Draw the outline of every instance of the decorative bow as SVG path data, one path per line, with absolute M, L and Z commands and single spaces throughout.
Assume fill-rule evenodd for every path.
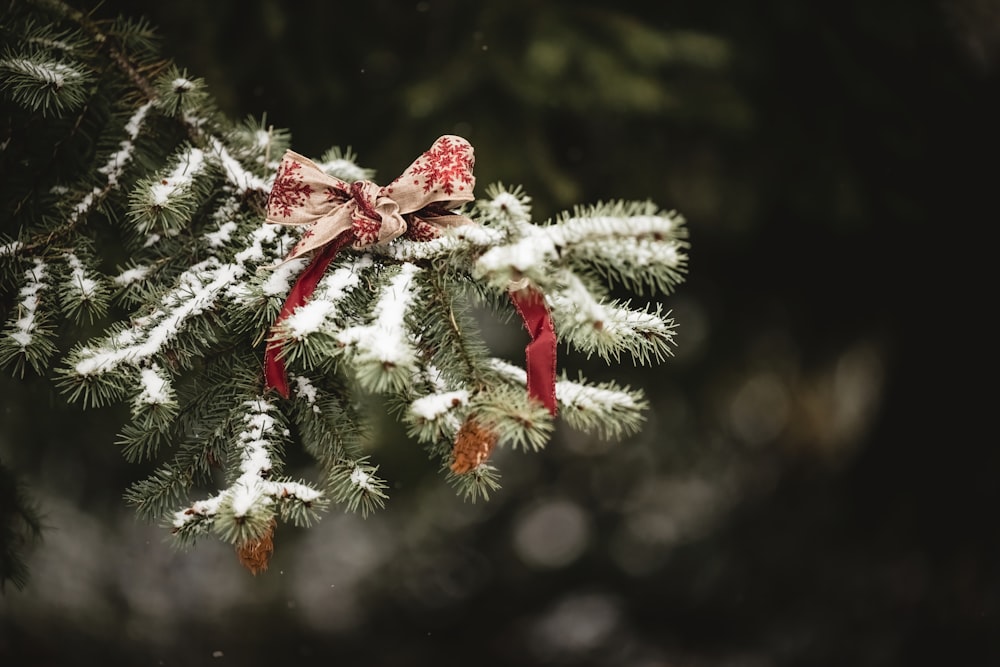
M 273 335 L 281 321 L 309 298 L 338 251 L 349 244 L 358 249 L 389 242 L 403 235 L 419 241 L 434 239 L 446 228 L 473 223 L 471 219 L 449 210 L 474 199 L 474 152 L 469 142 L 458 136 L 446 135 L 439 138 L 398 177 L 387 186 L 381 187 L 369 181 L 344 182 L 325 173 L 312 161 L 292 151 L 286 151 L 267 201 L 267 221 L 276 224 L 310 226 L 284 261 L 314 252 L 314 257 L 293 286 L 272 328 L 272 335 L 265 352 L 265 378 L 267 386 L 287 398 L 289 389 L 280 341 Z M 528 391 L 555 415 L 555 336 L 543 296 L 532 288 L 510 289 L 510 296 L 524 320 L 532 339 L 526 351 L 528 358 Z

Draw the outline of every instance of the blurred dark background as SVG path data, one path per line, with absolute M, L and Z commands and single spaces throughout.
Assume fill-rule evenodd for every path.
M 230 548 L 207 539 L 186 553 L 171 548 L 164 528 L 139 524 L 120 494 L 142 472 L 124 463 L 114 448 L 115 415 L 62 408 L 39 383 L 4 381 L 4 460 L 25 474 L 47 519 L 45 539 L 31 552 L 32 582 L 0 595 L 0 654 L 6 664 L 76 664 L 85 656 L 110 665 L 255 664 L 307 661 L 355 665 L 549 665 L 729 667 L 1000 664 L 1000 577 L 997 572 L 998 440 L 988 421 L 993 396 L 987 298 L 989 231 L 996 223 L 1000 2 L 988 0 L 811 3 L 792 0 L 655 2 L 426 0 L 418 2 L 104 1 L 94 12 L 147 17 L 159 30 L 165 54 L 204 80 L 231 117 L 254 116 L 291 131 L 294 150 L 317 158 L 330 146 L 351 147 L 383 179 L 391 179 L 440 134 L 461 133 L 476 146 L 478 189 L 494 181 L 525 186 L 540 221 L 576 203 L 647 198 L 686 215 L 691 233 L 690 279 L 663 301 L 679 322 L 677 357 L 655 368 L 606 368 L 569 355 L 564 364 L 595 379 L 615 377 L 645 390 L 652 406 L 644 433 L 621 443 L 596 442 L 562 428 L 543 454 L 497 453 L 505 488 L 487 504 L 465 505 L 431 468 L 417 447 L 390 429 L 373 453 L 385 478 L 398 481 L 386 510 L 365 520 L 334 511 L 308 532 L 279 528 L 271 570 L 255 579 L 239 568 Z

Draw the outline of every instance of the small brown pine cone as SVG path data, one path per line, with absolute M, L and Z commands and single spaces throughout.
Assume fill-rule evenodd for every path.
M 254 575 L 267 570 L 274 546 L 273 537 L 276 521 L 272 519 L 266 531 L 260 538 L 247 541 L 237 545 L 237 552 L 240 563 Z
M 472 417 L 468 417 L 457 433 L 452 452 L 451 470 L 457 474 L 464 474 L 474 469 L 488 459 L 498 440 L 498 436 L 494 430 L 481 424 Z

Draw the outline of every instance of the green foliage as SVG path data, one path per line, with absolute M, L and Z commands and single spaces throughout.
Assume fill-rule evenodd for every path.
M 51 26 L 36 25 L 29 21 L 24 28 L 26 32 L 20 50 L 6 49 L 0 57 L 0 90 L 16 104 L 46 116 L 61 115 L 81 108 L 87 101 L 89 87 L 94 77 L 92 71 L 82 62 L 75 59 L 75 54 L 81 50 L 81 35 L 79 31 L 56 33 Z
M 42 524 L 39 512 L 24 486 L 12 470 L 0 460 L 0 592 L 8 581 L 21 590 L 26 584 L 29 577 L 29 570 L 21 554 L 21 548 L 41 538 Z
M 347 248 L 335 258 L 307 303 L 272 328 L 283 301 L 307 261 L 282 261 L 304 230 L 268 224 L 261 211 L 290 134 L 253 118 L 234 123 L 219 113 L 203 81 L 155 58 L 155 41 L 147 25 L 125 21 L 98 23 L 58 2 L 46 4 L 46 29 L 32 11 L 5 15 L 3 68 L 30 61 L 33 67 L 6 79 L 2 112 L 6 125 L 36 129 L 11 135 L 0 155 L 4 167 L 21 166 L 3 198 L 3 230 L 16 230 L 0 241 L 0 289 L 6 322 L 0 342 L 0 366 L 21 377 L 29 370 L 51 378 L 66 399 L 87 409 L 124 402 L 131 409 L 117 441 L 127 461 L 152 465 L 150 474 L 130 486 L 124 496 L 142 518 L 165 521 L 184 544 L 209 533 L 240 546 L 269 540 L 276 520 L 310 526 L 331 503 L 364 516 L 386 505 L 389 488 L 365 443 L 369 422 L 388 413 L 400 420 L 458 496 L 483 501 L 499 488 L 499 471 L 484 459 L 495 446 L 537 452 L 545 447 L 558 423 L 548 409 L 527 394 L 525 371 L 493 355 L 480 330 L 481 314 L 506 322 L 516 315 L 510 294 L 528 287 L 544 295 L 561 341 L 578 352 L 612 362 L 658 363 L 671 353 L 674 325 L 659 304 L 638 307 L 609 295 L 614 285 L 639 294 L 670 292 L 686 272 L 684 219 L 649 202 L 616 202 L 580 207 L 539 224 L 532 220 L 531 199 L 522 188 L 494 184 L 463 211 L 475 224 L 455 228 L 430 241 L 401 240 L 360 251 Z M 555 387 L 561 415 L 569 427 L 614 439 L 636 433 L 646 404 L 639 393 L 609 381 L 596 385 L 562 378 Z M 267 345 L 280 345 L 293 392 L 287 401 L 266 390 L 260 359 Z M 317 163 L 346 182 L 372 177 L 350 149 L 330 148 Z M 453 466 L 463 424 L 472 423 L 484 452 L 477 464 L 459 474 Z M 305 451 L 314 461 L 313 482 L 285 475 L 287 453 L 292 447 Z M 56 86 L 44 77 L 77 67 Z M 368 414 L 367 405 L 385 406 L 377 415 Z
M 210 169 L 202 150 L 184 145 L 170 159 L 167 167 L 150 176 L 141 178 L 130 191 L 128 217 L 139 233 L 160 232 L 167 234 L 176 234 L 189 225 L 194 215 L 212 194 L 212 187 L 217 180 L 211 178 Z
M 360 512 L 362 516 L 366 516 L 371 512 L 384 507 L 387 496 L 385 492 L 389 485 L 384 480 L 376 476 L 379 467 L 367 464 L 367 458 L 356 461 L 340 461 L 330 470 L 328 484 L 334 502 L 344 505 L 347 511 Z
M 478 500 L 489 501 L 491 494 L 501 488 L 499 471 L 489 463 L 483 463 L 468 473 L 462 474 L 457 474 L 450 470 L 446 471 L 446 481 L 461 495 L 464 500 L 474 503 Z

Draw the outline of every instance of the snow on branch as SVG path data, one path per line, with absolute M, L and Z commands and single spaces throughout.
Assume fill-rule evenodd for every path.
M 145 265 L 139 265 L 127 268 L 122 270 L 112 278 L 112 282 L 119 287 L 126 287 L 140 282 L 146 278 L 154 268 L 147 264 Z
M 231 155 L 223 143 L 217 137 L 210 137 L 210 143 L 214 156 L 221 164 L 226 179 L 236 188 L 237 192 L 242 194 L 252 190 L 267 192 L 271 186 L 266 181 L 247 170 Z
M 641 391 L 621 387 L 610 381 L 594 385 L 587 382 L 582 378 L 576 382 L 564 378 L 556 383 L 556 394 L 562 418 L 572 427 L 584 432 L 596 431 L 601 438 L 618 438 L 638 432 L 644 420 L 643 411 L 648 407 Z M 525 370 L 495 357 L 491 362 L 492 368 L 509 381 L 522 385 L 526 383 L 527 378 Z
M 436 392 L 419 397 L 411 402 L 404 418 L 408 425 L 410 435 L 425 443 L 429 443 L 435 440 L 454 437 L 461 425 L 461 417 L 455 413 L 468 406 L 471 396 L 470 392 L 464 389 L 450 391 Z
M 135 405 L 158 406 L 168 405 L 175 402 L 175 396 L 169 375 L 154 363 L 148 368 L 143 369 L 140 374 L 140 390 L 135 399 Z
M 132 327 L 110 336 L 97 345 L 79 348 L 73 355 L 73 367 L 77 375 L 86 376 L 100 374 L 112 371 L 122 364 L 137 364 L 161 353 L 167 344 L 174 340 L 189 319 L 202 313 L 213 306 L 220 294 L 243 274 L 244 268 L 235 264 L 220 264 L 218 260 L 211 258 L 193 266 L 182 274 L 177 287 L 162 297 L 158 308 L 148 315 L 136 319 Z
M 176 231 L 186 226 L 197 207 L 210 190 L 208 184 L 202 185 L 199 181 L 206 172 L 207 166 L 205 152 L 195 146 L 184 146 L 174 156 L 168 169 L 141 180 L 130 194 L 129 216 L 138 231 L 143 234 L 157 229 L 167 231 Z
M 44 116 L 57 115 L 82 107 L 87 98 L 87 85 L 93 78 L 93 74 L 80 63 L 67 59 L 58 61 L 44 59 L 37 52 L 24 57 L 5 57 L 0 60 L 0 88 L 20 104 L 38 111 Z
M 388 246 L 376 248 L 378 252 L 398 261 L 409 262 L 433 259 L 458 253 L 462 251 L 484 250 L 496 245 L 504 239 L 505 234 L 498 230 L 477 225 L 464 225 L 443 230 L 441 237 L 427 241 L 414 241 L 403 239 L 398 240 Z
M 112 152 L 104 164 L 97 169 L 98 173 L 104 174 L 107 182 L 102 186 L 96 186 L 84 195 L 78 203 L 70 209 L 69 217 L 67 222 L 71 226 L 77 223 L 79 219 L 89 213 L 109 192 L 117 187 L 127 165 L 133 159 L 135 148 L 135 142 L 146 120 L 147 114 L 152 104 L 151 102 L 139 106 L 126 123 L 124 128 L 125 138 L 120 143 L 117 151 Z
M 70 354 L 69 361 L 74 374 L 83 377 L 99 375 L 113 371 L 124 365 L 137 366 L 162 354 L 169 344 L 175 341 L 189 321 L 219 306 L 222 300 L 237 298 L 242 292 L 243 280 L 248 273 L 248 264 L 265 261 L 275 256 L 274 245 L 283 246 L 284 236 L 272 225 L 263 224 L 248 234 L 245 247 L 234 255 L 235 261 L 226 263 L 215 257 L 210 257 L 191 266 L 178 277 L 174 286 L 160 297 L 156 307 L 148 314 L 133 319 L 131 326 L 113 333 L 102 340 L 80 347 Z M 141 279 L 149 268 L 140 266 L 121 273 L 116 279 L 121 285 Z
M 550 225 L 539 226 L 523 222 L 513 224 L 518 234 L 511 243 L 496 245 L 481 255 L 475 265 L 474 274 L 487 278 L 493 285 L 504 286 L 510 281 L 527 277 L 541 286 L 551 285 L 553 268 L 574 260 L 584 260 L 597 264 L 604 273 L 611 273 L 631 286 L 650 284 L 657 288 L 671 287 L 682 279 L 686 258 L 681 249 L 687 246 L 681 239 L 686 237 L 683 218 L 672 212 L 661 213 L 654 204 L 646 202 L 615 202 L 577 209 L 574 215 L 563 215 Z
M 549 294 L 552 313 L 560 337 L 587 355 L 598 354 L 605 362 L 620 361 L 622 353 L 627 353 L 635 363 L 648 364 L 673 355 L 675 323 L 663 315 L 661 306 L 657 304 L 652 312 L 634 309 L 614 301 L 607 302 L 597 299 L 578 276 L 568 271 L 560 271 L 560 281 L 564 287 Z
M 476 209 L 480 218 L 485 224 L 508 225 L 523 225 L 531 222 L 531 197 L 524 192 L 521 186 L 510 188 L 501 183 L 495 183 L 487 186 L 485 192 L 486 198 L 476 201 Z
M 356 181 L 371 179 L 374 175 L 374 170 L 359 166 L 356 161 L 357 157 L 349 147 L 345 150 L 335 147 L 326 152 L 318 165 L 321 170 L 330 175 L 349 183 Z
M 415 293 L 414 278 L 420 270 L 415 264 L 404 263 L 382 289 L 372 310 L 373 320 L 371 324 L 348 327 L 338 333 L 337 340 L 348 348 L 358 379 L 366 388 L 377 393 L 390 390 L 399 391 L 409 385 L 417 365 L 417 353 L 405 323 L 406 314 L 412 303 Z
M 22 275 L 22 283 L 17 295 L 16 306 L 6 324 L 0 343 L 0 365 L 14 364 L 15 372 L 22 375 L 27 362 L 37 371 L 44 367 L 56 350 L 53 340 L 54 333 L 50 327 L 43 324 L 44 316 L 41 308 L 42 298 L 49 288 L 48 276 L 49 266 L 41 259 L 36 257 L 32 261 L 31 265 Z
M 45 280 L 47 268 L 45 263 L 40 258 L 35 258 L 30 269 L 24 272 L 25 283 L 19 291 L 18 313 L 21 315 L 14 320 L 7 333 L 7 337 L 14 341 L 22 350 L 31 345 L 38 325 L 37 317 L 40 295 L 48 286 Z
M 18 253 L 25 245 L 19 241 L 11 241 L 11 242 L 0 245 L 0 257 L 11 257 Z
M 209 525 L 216 523 L 215 530 L 234 542 L 259 537 L 274 517 L 276 504 L 297 504 L 307 510 L 323 498 L 322 492 L 304 483 L 271 479 L 279 465 L 274 456 L 288 434 L 274 405 L 262 396 L 243 403 L 240 425 L 233 439 L 239 457 L 238 476 L 229 486 L 218 493 L 174 513 L 172 521 L 174 532 L 207 530 Z
M 283 337 L 294 340 L 301 340 L 318 331 L 325 331 L 335 336 L 334 318 L 338 315 L 341 302 L 361 284 L 362 271 L 373 265 L 370 255 L 360 255 L 345 265 L 340 267 L 324 276 L 313 295 L 307 303 L 299 307 L 282 321 L 280 328 Z
M 103 316 L 107 309 L 106 290 L 104 283 L 75 253 L 68 252 L 63 254 L 69 269 L 69 274 L 64 283 L 64 288 L 61 293 L 64 310 L 78 321 L 82 320 L 85 316 L 90 323 L 97 317 Z
M 112 186 L 117 185 L 128 163 L 132 161 L 135 150 L 135 142 L 144 123 L 149 110 L 152 106 L 153 102 L 147 102 L 137 108 L 124 127 L 126 138 L 120 141 L 118 150 L 112 153 L 104 164 L 96 170 L 106 175 L 108 184 Z

